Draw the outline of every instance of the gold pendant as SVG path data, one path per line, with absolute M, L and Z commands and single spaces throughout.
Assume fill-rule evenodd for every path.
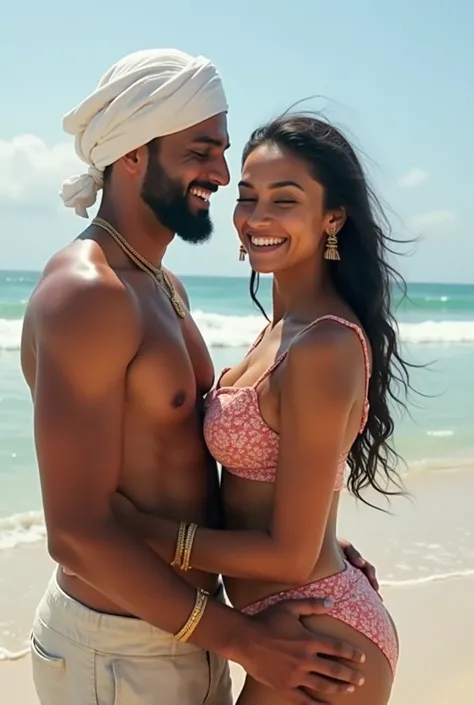
M 177 298 L 170 298 L 171 302 L 175 311 L 180 318 L 184 319 L 186 314 L 186 313 L 180 302 Z
M 185 318 L 186 312 L 177 296 L 175 288 L 172 282 L 167 274 L 162 270 L 162 276 L 168 290 L 167 294 L 175 311 L 180 318 Z

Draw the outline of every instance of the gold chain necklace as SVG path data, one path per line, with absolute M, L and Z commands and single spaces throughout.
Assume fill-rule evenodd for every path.
M 153 265 L 131 246 L 123 236 L 107 221 L 96 216 L 91 222 L 91 225 L 95 225 L 103 229 L 110 235 L 123 251 L 134 263 L 137 267 L 150 276 L 155 283 L 168 297 L 175 311 L 180 318 L 184 318 L 186 313 L 176 293 L 174 285 L 166 271 Z

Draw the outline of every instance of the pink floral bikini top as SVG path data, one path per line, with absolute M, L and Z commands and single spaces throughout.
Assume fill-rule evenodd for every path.
M 251 387 L 236 387 L 218 386 L 207 395 L 205 408 L 204 435 L 206 443 L 211 454 L 229 473 L 245 479 L 266 482 L 275 482 L 279 450 L 279 434 L 269 427 L 261 416 L 258 399 L 257 388 L 286 358 L 288 351 L 284 351 Z M 353 330 L 359 338 L 363 349 L 366 371 L 366 385 L 364 406 L 359 433 L 364 430 L 369 411 L 368 392 L 370 377 L 370 362 L 366 340 L 359 326 L 342 318 L 330 314 L 316 320 L 304 329 L 300 334 L 324 320 L 332 320 Z M 335 486 L 335 491 L 340 491 L 344 484 L 344 471 L 348 453 L 341 454 Z M 250 349 L 248 354 L 258 345 L 264 335 L 265 329 Z M 229 368 L 222 370 L 222 376 Z

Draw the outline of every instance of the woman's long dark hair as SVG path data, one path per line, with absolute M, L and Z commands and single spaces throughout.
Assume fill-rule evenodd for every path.
M 287 113 L 254 131 L 244 149 L 242 163 L 258 147 L 264 144 L 274 144 L 306 162 L 313 176 L 325 189 L 325 210 L 344 208 L 348 216 L 338 236 L 339 261 L 327 261 L 336 290 L 357 316 L 370 342 L 372 354 L 372 372 L 369 389 L 370 411 L 365 429 L 355 440 L 348 456 L 349 473 L 348 486 L 351 493 L 369 505 L 360 493 L 369 486 L 385 496 L 403 493 L 397 469 L 399 457 L 389 443 L 395 427 L 389 405 L 391 399 L 405 407 L 399 391 L 407 393 L 409 388 L 409 364 L 401 357 L 391 303 L 392 289 L 395 283 L 406 295 L 406 283 L 387 261 L 392 243 L 399 242 L 390 236 L 390 226 L 379 201 L 369 185 L 361 164 L 353 148 L 339 130 L 324 120 L 303 114 Z M 261 311 L 265 313 L 257 298 L 258 276 L 252 271 L 250 289 L 252 298 Z M 395 486 L 394 490 L 387 489 L 390 484 Z

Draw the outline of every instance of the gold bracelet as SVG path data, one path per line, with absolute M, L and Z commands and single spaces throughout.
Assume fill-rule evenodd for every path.
M 170 566 L 181 567 L 182 563 L 185 546 L 185 543 L 188 526 L 187 522 L 181 522 L 179 527 L 176 545 L 175 554 L 173 559 Z
M 195 630 L 203 617 L 209 598 L 209 593 L 201 588 L 198 588 L 194 606 L 190 616 L 185 624 L 179 632 L 175 635 L 175 639 L 181 642 L 186 642 Z
M 187 531 L 185 542 L 184 551 L 182 558 L 182 562 L 180 567 L 182 571 L 187 571 L 191 568 L 190 563 L 191 554 L 193 546 L 195 535 L 198 528 L 198 525 L 194 523 L 190 523 L 188 526 Z

